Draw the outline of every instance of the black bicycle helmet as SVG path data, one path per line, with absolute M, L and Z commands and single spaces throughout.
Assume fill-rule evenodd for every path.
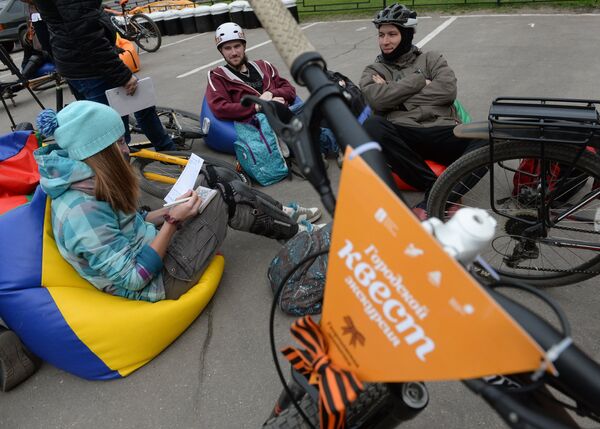
M 395 3 L 384 8 L 383 10 L 379 11 L 373 21 L 373 22 L 377 28 L 384 24 L 392 24 L 404 28 L 415 28 L 417 25 L 417 13 L 409 9 L 401 3 Z

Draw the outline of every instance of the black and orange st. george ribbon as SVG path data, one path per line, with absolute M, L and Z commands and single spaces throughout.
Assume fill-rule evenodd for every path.
M 291 328 L 291 332 L 295 339 L 307 349 L 300 349 L 293 347 L 287 347 L 282 352 L 292 365 L 294 369 L 310 379 L 314 379 L 316 374 L 319 393 L 320 428 L 325 429 L 341 429 L 345 427 L 345 419 L 346 409 L 358 396 L 363 389 L 363 385 L 352 372 L 338 368 L 331 362 L 327 352 L 327 346 L 325 338 L 318 325 L 308 315 L 295 321 Z

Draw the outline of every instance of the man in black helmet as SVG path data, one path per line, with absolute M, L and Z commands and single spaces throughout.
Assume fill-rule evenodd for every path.
M 417 22 L 417 13 L 396 2 L 379 12 L 373 21 L 378 30 L 378 40 L 381 53 L 373 64 L 367 66 L 363 72 L 359 85 L 375 114 L 364 122 L 364 127 L 371 137 L 382 145 L 385 156 L 393 171 L 412 187 L 425 192 L 425 199 L 412 210 L 422 220 L 426 219 L 426 198 L 437 177 L 424 161 L 428 159 L 447 166 L 457 159 L 466 151 L 479 145 L 478 141 L 460 139 L 454 136 L 453 129 L 460 122 L 453 105 L 457 92 L 457 81 L 454 73 L 440 53 L 434 51 L 424 52 L 412 44 Z

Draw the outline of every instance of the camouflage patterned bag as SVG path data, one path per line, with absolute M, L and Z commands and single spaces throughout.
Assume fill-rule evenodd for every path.
M 328 258 L 328 254 L 323 254 L 299 267 L 294 272 L 283 287 L 279 301 L 279 305 L 282 311 L 290 315 L 299 316 L 310 314 L 317 314 L 321 312 Z M 321 250 L 325 250 L 329 248 L 331 237 L 331 223 L 327 226 L 310 234 L 306 232 L 299 233 L 286 243 L 271 262 L 267 273 L 274 295 L 282 281 L 302 259 Z

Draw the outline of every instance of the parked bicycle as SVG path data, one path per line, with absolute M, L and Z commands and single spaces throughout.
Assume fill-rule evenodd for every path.
M 145 192 L 160 199 L 165 197 L 185 167 L 192 153 L 192 147 L 194 143 L 200 143 L 205 135 L 200 126 L 198 115 L 178 109 L 156 106 L 157 113 L 165 129 L 177 147 L 177 151 L 158 152 L 146 149 L 152 146 L 149 140 L 130 144 L 132 165 L 139 175 L 141 189 Z M 251 185 L 251 180 L 243 171 L 239 171 L 230 163 L 214 156 L 202 154 L 202 157 L 207 165 L 227 169 L 230 175 L 234 175 L 246 184 Z M 132 133 L 143 133 L 137 125 L 134 116 L 130 115 L 129 119 Z
M 145 192 L 159 199 L 163 199 L 173 186 L 187 164 L 192 153 L 190 150 L 159 152 L 143 149 L 133 149 L 130 156 L 133 158 L 132 164 L 133 168 L 137 171 L 140 178 L 140 188 Z M 234 176 L 243 182 L 250 186 L 251 182 L 250 178 L 242 171 L 237 171 L 233 164 L 213 156 L 202 154 L 201 156 L 207 166 L 212 166 L 222 168 L 228 170 L 228 177 Z
M 156 23 L 148 16 L 142 13 L 136 13 L 135 9 L 129 10 L 126 7 L 129 0 L 119 0 L 118 3 L 121 8 L 121 12 L 106 8 L 105 11 L 110 14 L 110 18 L 111 22 L 120 36 L 125 39 L 132 41 L 137 44 L 140 48 L 148 52 L 155 52 L 160 48 L 162 41 L 162 37 L 159 29 Z
M 506 377 L 501 375 L 479 380 L 464 380 L 465 385 L 475 393 L 482 396 L 498 413 L 511 428 L 556 428 L 579 427 L 578 423 L 564 410 L 572 411 L 600 422 L 600 366 L 572 344 L 568 322 L 560 308 L 538 290 L 525 285 L 501 281 L 494 286 L 519 287 L 545 300 L 560 319 L 561 331 L 557 330 L 525 307 L 490 288 L 485 289 L 538 344 L 547 353 L 546 358 L 553 363 L 557 373 L 546 372 L 544 365 L 537 373 Z M 299 117 L 291 118 L 277 108 L 276 103 L 269 103 L 254 97 L 249 97 L 243 102 L 260 104 L 277 135 L 292 146 L 308 179 L 320 195 L 323 203 L 330 213 L 334 211 L 335 199 L 318 152 L 315 136 L 311 134 L 311 125 L 320 122 L 319 111 L 323 114 L 341 144 L 352 147 L 381 179 L 381 186 L 386 185 L 397 193 L 388 168 L 382 155 L 354 118 L 338 89 L 328 82 L 323 70 L 324 62 L 276 0 L 252 0 L 253 7 L 292 72 L 296 81 L 304 83 L 312 94 L 305 104 L 307 110 Z M 401 383 L 369 384 L 351 405 L 346 416 L 349 426 L 355 428 L 391 428 L 417 415 L 428 403 L 428 393 L 423 383 Z M 271 418 L 265 423 L 265 427 L 276 428 L 317 427 L 319 419 L 318 402 L 341 402 L 342 390 L 349 389 L 352 382 L 345 379 L 335 396 L 329 397 L 315 389 L 315 384 L 295 371 L 290 385 L 286 385 L 282 372 L 277 365 L 285 389 Z M 273 319 L 278 300 L 277 294 L 272 304 L 270 332 L 274 360 L 277 366 L 276 348 L 273 339 Z M 573 166 L 573 159 L 558 155 L 555 160 Z M 307 349 L 313 348 L 318 339 L 307 336 Z M 321 251 L 300 261 L 301 266 L 326 251 Z M 556 400 L 551 390 L 556 390 L 564 396 Z M 320 379 L 327 373 L 314 373 L 310 375 Z M 342 427 L 330 419 L 328 427 Z M 319 353 L 316 365 L 326 362 Z M 329 383 L 339 376 L 327 375 Z M 336 216 L 349 216 L 346 212 L 336 212 Z M 309 351 L 299 353 L 308 359 Z M 534 151 L 527 153 L 527 157 L 536 155 Z M 295 367 L 302 360 L 298 355 Z M 289 277 L 282 280 L 281 286 L 285 284 Z M 564 213 L 573 211 L 571 206 Z
M 599 102 L 592 100 L 515 98 L 499 98 L 492 103 L 489 114 L 489 122 L 460 125 L 454 131 L 462 137 L 489 138 L 490 145 L 465 155 L 448 167 L 436 182 L 429 196 L 428 211 L 431 216 L 447 220 L 460 207 L 477 207 L 486 209 L 499 223 L 497 234 L 483 255 L 499 274 L 508 278 L 524 280 L 537 286 L 556 286 L 576 283 L 600 274 L 600 158 L 597 153 L 600 148 L 600 123 Z M 479 273 L 488 275 L 483 269 Z
M 177 150 L 189 150 L 194 141 L 205 137 L 199 122 L 199 115 L 195 113 L 173 108 L 161 106 L 156 106 L 156 111 L 158 116 L 166 131 L 177 146 Z M 144 134 L 138 125 L 134 115 L 132 113 L 129 117 L 129 121 L 131 132 L 139 134 Z

